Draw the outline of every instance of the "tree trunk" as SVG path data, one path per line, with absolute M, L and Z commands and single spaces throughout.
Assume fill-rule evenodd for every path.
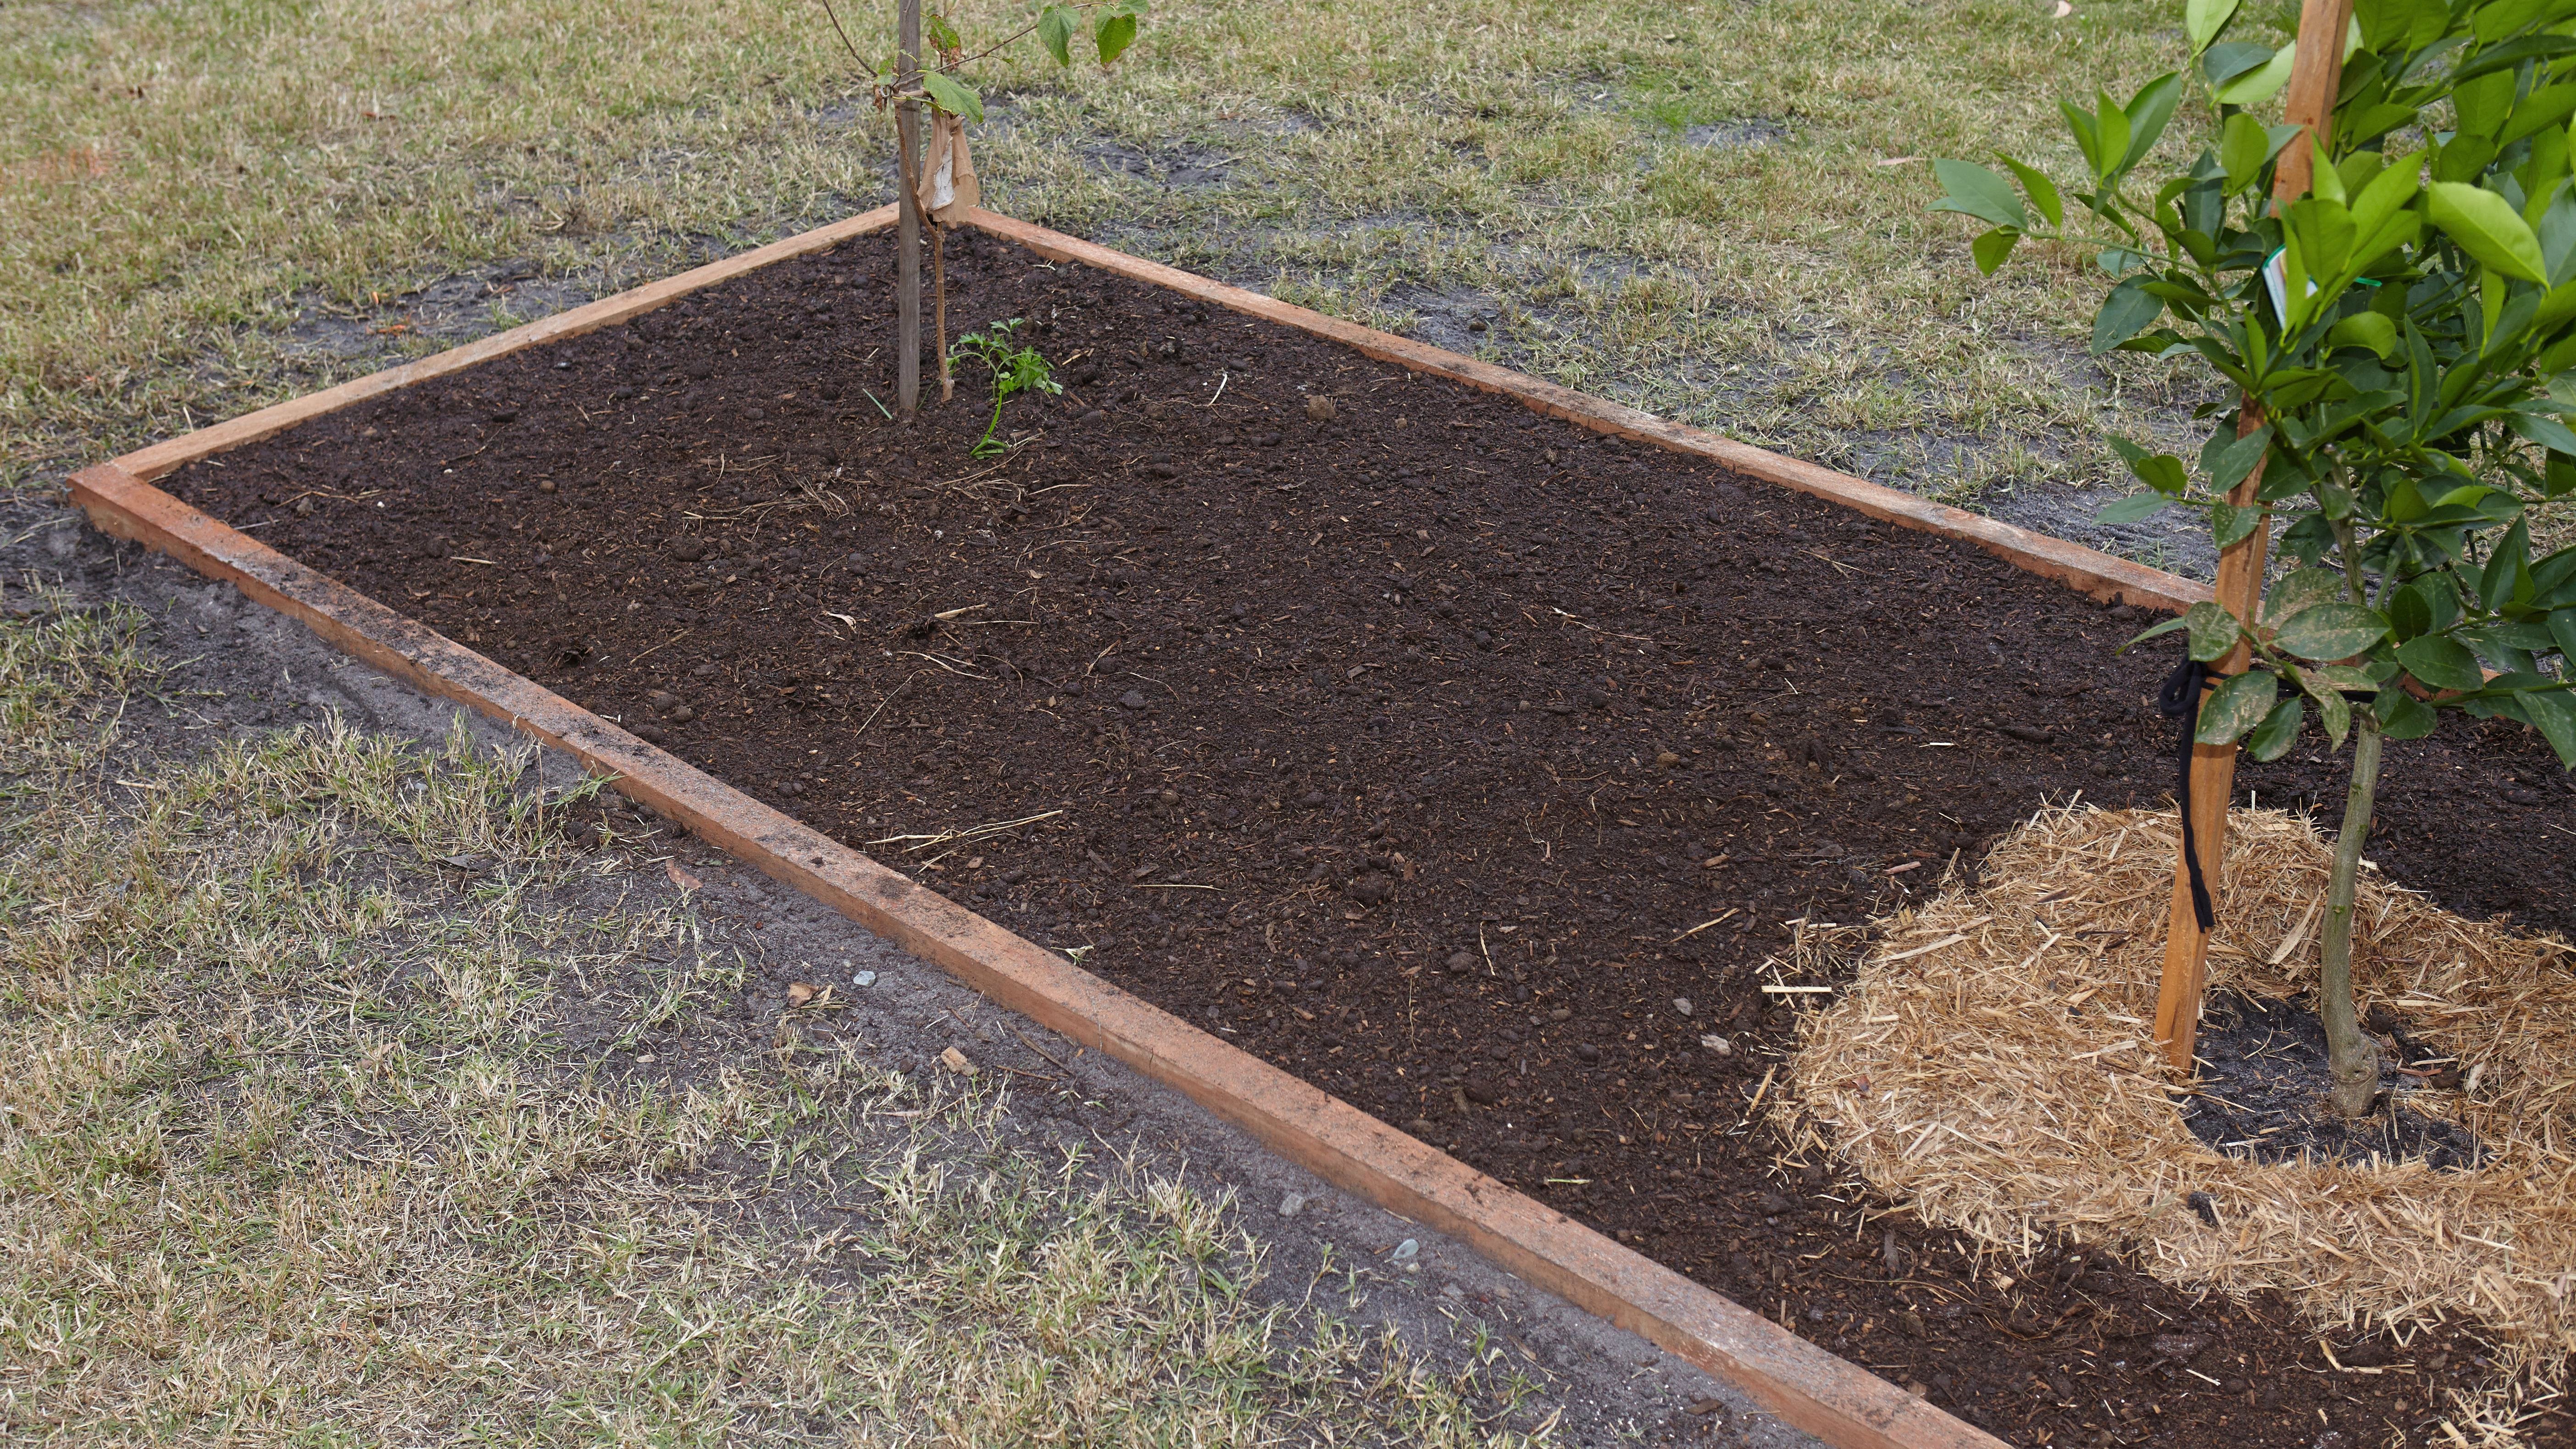
M 918 189 L 921 155 L 919 102 L 904 98 L 896 103 L 899 156 L 897 321 L 898 411 L 907 418 L 917 411 L 920 395 L 922 217 L 919 210 Z M 918 83 L 921 21 L 920 0 L 899 0 L 897 86 L 908 88 Z
M 2332 871 L 2321 948 L 2320 1004 L 2329 1057 L 2331 1107 L 2340 1115 L 2353 1118 L 2367 1113 L 2378 1095 L 2380 1068 L 2378 1044 L 2361 1030 L 2355 1009 L 2351 970 L 2354 905 L 2361 856 L 2371 826 L 2382 739 L 2377 720 L 2366 707 L 2355 711 L 2356 740 L 2351 779 Z

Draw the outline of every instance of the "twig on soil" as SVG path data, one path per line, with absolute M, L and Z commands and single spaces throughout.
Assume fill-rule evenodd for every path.
M 922 658 L 932 663 L 941 669 L 961 677 L 987 682 L 991 682 L 992 676 L 972 672 L 968 669 L 961 669 L 935 655 L 918 651 L 904 650 L 894 652 L 900 656 Z
M 659 644 L 652 646 L 630 659 L 630 666 L 648 655 L 676 642 L 694 632 L 693 628 L 684 630 Z
M 889 691 L 854 734 L 853 739 L 865 733 L 875 719 L 892 700 L 905 692 L 913 680 L 919 677 L 917 671 Z
M 1672 939 L 1676 942 L 1716 925 L 1740 913 L 1740 908 L 1732 908 L 1718 917 L 1690 928 Z

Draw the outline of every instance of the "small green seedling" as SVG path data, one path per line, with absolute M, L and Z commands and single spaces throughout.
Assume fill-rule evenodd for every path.
M 1033 346 L 1012 346 L 1012 335 L 1023 323 L 1016 318 L 994 322 L 988 331 L 961 336 L 951 357 L 961 360 L 980 361 L 993 376 L 995 386 L 992 418 L 984 435 L 971 449 L 972 457 L 990 457 L 1008 451 L 1008 445 L 997 437 L 1002 406 L 1013 394 L 1032 389 L 1049 395 L 1062 393 L 1062 385 L 1054 380 L 1050 364 Z

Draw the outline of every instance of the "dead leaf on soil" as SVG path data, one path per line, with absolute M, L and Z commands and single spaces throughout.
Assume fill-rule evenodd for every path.
M 969 1077 L 975 1075 L 978 1069 L 974 1063 L 957 1048 L 952 1046 L 943 1050 L 939 1059 L 942 1065 L 952 1072 Z
M 816 988 L 808 983 L 800 981 L 789 984 L 787 995 L 791 1008 L 802 1007 L 814 1000 L 817 994 Z
M 676 861 L 665 861 L 666 873 L 674 885 L 680 889 L 686 891 L 702 889 L 703 883 L 701 879 L 681 868 Z

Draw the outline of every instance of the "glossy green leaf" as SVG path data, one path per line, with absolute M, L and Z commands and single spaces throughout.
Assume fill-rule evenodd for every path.
M 2352 706 L 2336 688 L 2329 687 L 2310 692 L 2317 705 L 2321 723 L 2325 728 L 2332 746 L 2340 750 L 2351 727 Z
M 2169 72 L 2150 81 L 2138 91 L 2124 109 L 2129 128 L 2129 139 L 2120 159 L 2120 169 L 2124 171 L 2137 165 L 2154 146 L 2166 128 L 2183 92 L 2182 76 L 2177 72 Z
M 2346 580 L 2339 572 L 2318 568 L 2300 568 L 2284 573 L 2266 591 L 2262 616 L 2265 621 L 2275 624 L 2314 605 L 2341 600 L 2346 592 Z
M 2189 657 L 2206 663 L 2222 658 L 2237 645 L 2239 638 L 2238 621 L 2222 606 L 2212 600 L 2193 604 L 2183 617 L 2189 634 Z
M 2274 647 L 2300 659 L 2331 661 L 2358 655 L 2387 636 L 2389 622 L 2377 611 L 2355 603 L 2336 601 L 2312 605 L 2284 619 L 2272 641 Z
M 2368 350 L 2384 359 L 2391 357 L 2397 349 L 2398 337 L 2395 323 L 2385 315 L 2375 312 L 2364 312 L 2351 315 L 2339 321 L 2329 330 L 2329 347 L 2358 347 Z
M 2525 714 L 2529 721 L 2547 740 L 2566 768 L 2576 769 L 2576 702 L 2564 688 L 2530 692 L 2523 696 Z
M 2237 12 L 2241 0 L 2185 0 L 2185 30 L 2194 53 L 2206 50 L 2224 30 Z
M 2157 492 L 2173 497 L 2180 497 L 2188 487 L 2187 473 L 2180 459 L 2168 454 L 2155 454 L 2115 434 L 2108 437 L 2107 442 L 2121 457 L 2133 474 Z
M 1995 228 L 1979 235 L 1972 243 L 1972 257 L 1981 274 L 1991 276 L 2006 260 L 2022 235 L 2018 229 L 2009 226 Z
M 2414 678 L 2435 689 L 2474 690 L 2484 686 L 2484 674 L 2475 655 L 2463 645 L 2446 635 L 2433 634 L 2418 637 L 2398 646 L 2397 659 Z
M 2272 437 L 2272 428 L 2267 424 L 2252 433 L 2222 442 L 2213 454 L 2206 455 L 2204 460 L 2213 488 L 2222 491 L 2231 490 L 2246 477 L 2265 454 Z
M 1931 206 L 1931 210 L 1960 212 L 1981 219 L 1999 227 L 2026 229 L 2030 220 L 2018 196 L 2006 180 L 1985 167 L 1969 162 L 1945 158 L 1934 161 L 1935 176 L 1946 194 Z
M 2372 710 L 2381 722 L 2383 733 L 2391 740 L 2415 739 L 2430 734 L 2438 722 L 2437 712 L 2430 706 L 2399 689 L 2392 687 L 2381 692 L 2373 702 Z
M 2211 531 L 2215 546 L 2223 551 L 2252 536 L 2263 525 L 2268 511 L 2258 505 L 2239 506 L 2222 501 L 2211 505 Z
M 2279 759 L 2295 744 L 2304 718 L 2304 701 L 2301 695 L 2294 693 L 2278 699 L 2246 738 L 2245 745 L 2249 753 L 2260 762 Z
M 2062 199 L 2056 186 L 2044 173 L 2009 157 L 2003 157 L 2005 164 L 2020 181 L 2031 202 L 2051 227 L 2062 227 L 2064 223 Z
M 2160 317 L 2165 305 L 2163 299 L 2148 290 L 2146 279 L 2132 276 L 2112 289 L 2105 298 L 2095 320 L 2090 349 L 2096 355 L 2106 353 L 2132 338 Z
M 2538 283 L 2546 280 L 2546 267 L 2536 234 L 2505 196 L 2461 181 L 2436 182 L 2431 188 L 2427 211 L 2431 221 L 2478 263 L 2504 275 Z
M 2387 597 L 2387 612 L 2390 618 L 2393 636 L 2401 642 L 2415 638 L 2433 629 L 2433 617 L 2427 593 L 2421 585 L 2408 585 L 2395 591 Z
M 2258 179 L 2262 166 L 2270 159 L 2272 152 L 2264 126 L 2248 112 L 2239 111 L 2229 116 L 2222 129 L 2219 156 L 2231 192 L 2249 187 Z
M 2172 505 L 2173 500 L 2157 492 L 2146 492 L 2123 497 L 2103 506 L 2095 515 L 2096 523 L 2107 526 L 2131 523 L 2153 515 Z
M 2223 104 L 2239 106 L 2259 105 L 2282 89 L 2290 78 L 2296 51 L 2294 45 L 2284 45 L 2262 65 L 2248 70 L 2214 89 L 2215 97 Z
M 2138 644 L 2188 627 L 2185 618 L 2177 617 L 2159 622 L 2129 639 L 2115 649 L 2114 653 L 2123 653 Z
M 2253 670 L 2228 678 L 2209 694 L 2199 713 L 2195 739 L 2200 744 L 2221 745 L 2234 743 L 2270 713 L 2278 695 L 2278 680 L 2268 672 Z

